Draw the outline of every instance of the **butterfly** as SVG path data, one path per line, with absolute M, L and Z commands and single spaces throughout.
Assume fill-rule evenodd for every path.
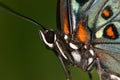
M 45 30 L 41 31 L 40 29 L 40 34 L 42 37 L 43 42 L 51 49 L 56 52 L 57 57 L 58 57 L 62 65 L 67 78 L 67 80 L 71 80 L 68 68 L 65 66 L 69 65 L 78 66 L 76 67 L 81 67 L 83 71 L 90 71 L 92 68 L 96 66 L 98 71 L 99 79 L 102 80 L 102 78 L 106 80 L 120 80 L 120 39 L 119 35 L 120 29 L 120 22 L 119 24 L 120 18 L 120 0 L 71 0 L 59 0 L 58 3 L 58 12 L 57 16 L 58 20 L 57 25 L 58 30 Z
M 5 5 L 1 3 L 0 2 L 0 6 L 1 6 L 8 10 L 10 14 L 23 18 L 42 28 L 39 32 L 40 35 L 42 40 L 47 47 L 55 52 L 55 54 L 58 58 L 63 68 L 67 80 L 71 80 L 71 76 L 70 75 L 68 66 L 71 65 L 76 67 L 80 67 L 83 71 L 85 71 L 89 72 L 90 78 L 91 80 L 92 78 L 90 73 L 93 68 L 96 68 L 98 72 L 99 78 L 99 80 L 120 80 L 120 39 L 119 35 L 120 29 L 120 0 L 70 0 L 58 0 L 57 9 L 57 30 L 49 29 L 46 28 L 41 25 L 34 20 L 18 13 L 9 8 Z

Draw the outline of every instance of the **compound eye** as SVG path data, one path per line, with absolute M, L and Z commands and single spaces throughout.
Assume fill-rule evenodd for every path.
M 53 48 L 54 46 L 55 36 L 55 32 L 52 30 L 47 30 L 41 31 L 40 29 L 40 34 L 43 41 L 46 45 L 47 46 L 50 48 Z
M 46 41 L 49 43 L 54 43 L 54 33 L 55 35 L 54 31 L 50 30 L 46 30 L 44 33 Z

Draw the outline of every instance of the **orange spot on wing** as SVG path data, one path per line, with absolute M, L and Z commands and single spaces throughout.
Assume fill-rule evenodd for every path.
M 69 29 L 68 18 L 65 11 L 63 11 L 63 30 L 65 34 L 69 34 Z
M 65 17 L 64 22 L 64 32 L 65 34 L 69 34 L 69 29 L 68 25 L 68 21 Z
M 105 17 L 109 17 L 110 16 L 110 12 L 106 9 L 102 11 L 104 12 L 103 13 Z
M 112 38 L 115 38 L 115 35 L 112 27 L 110 26 L 106 31 L 106 35 Z
M 67 13 L 67 9 L 65 4 L 67 4 L 63 1 L 65 0 L 61 0 L 60 3 L 60 7 L 61 5 L 60 9 L 60 13 L 61 25 L 62 23 L 61 27 L 63 31 L 64 34 L 68 35 L 70 32 L 68 18 Z
M 86 28 L 84 27 L 83 22 L 80 22 L 80 24 L 78 30 L 78 34 L 77 35 L 80 41 L 82 42 L 86 42 L 90 40 L 89 33 L 88 33 Z

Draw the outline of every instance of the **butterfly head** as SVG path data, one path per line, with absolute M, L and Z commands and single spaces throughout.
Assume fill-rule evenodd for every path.
M 40 30 L 39 33 L 40 34 L 43 41 L 49 48 L 53 48 L 54 47 L 54 43 L 56 39 L 54 30 L 50 29 L 52 30 Z

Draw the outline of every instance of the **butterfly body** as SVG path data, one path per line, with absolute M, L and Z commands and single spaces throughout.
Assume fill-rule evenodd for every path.
M 120 0 L 58 0 L 57 11 L 57 30 L 47 29 L 40 24 L 34 20 L 18 13 L 10 8 L 4 4 L 0 2 L 0 6 L 6 9 L 2 11 L 4 12 L 19 17 L 32 23 L 42 28 L 39 32 L 43 42 L 44 42 L 47 47 L 54 51 L 59 60 L 60 61 L 66 76 L 67 80 L 71 80 L 71 76 L 70 75 L 68 65 L 72 65 L 76 67 L 82 68 L 83 71 L 88 71 L 91 80 L 92 80 L 92 78 L 90 72 L 93 68 L 96 68 L 98 72 L 99 78 L 99 80 L 120 80 Z M 10 11 L 6 12 L 6 10 Z
M 59 0 L 58 3 L 58 19 L 59 19 L 57 23 L 58 25 L 58 30 L 54 31 L 54 37 L 53 44 L 43 40 L 43 41 L 46 45 L 46 42 L 47 42 L 48 45 L 47 46 L 55 51 L 59 59 L 62 64 L 64 70 L 68 80 L 70 80 L 70 77 L 69 72 L 67 68 L 67 65 L 71 64 L 75 66 L 80 67 L 85 71 L 90 71 L 95 65 L 97 68 L 100 79 L 101 80 L 102 80 L 102 78 L 106 80 L 120 80 L 119 75 L 120 77 L 120 37 L 119 39 L 120 25 L 119 21 L 120 19 L 120 0 L 87 0 L 83 1 L 79 0 Z M 45 38 L 44 33 L 45 35 L 44 31 L 40 31 L 40 34 L 42 34 L 42 38 Z M 50 46 L 51 44 L 53 45 L 52 47 Z
M 119 21 L 120 19 L 120 0 L 86 0 L 85 2 L 81 3 L 80 4 L 81 0 L 59 0 L 58 3 L 58 30 L 54 31 L 54 38 L 53 43 L 48 43 L 50 42 L 45 41 L 45 35 L 44 31 L 40 31 L 40 34 L 42 34 L 42 38 L 44 38 L 43 42 L 46 44 L 48 44 L 47 46 L 55 51 L 59 59 L 62 64 L 64 70 L 68 80 L 70 80 L 70 78 L 67 67 L 66 66 L 70 64 L 71 64 L 75 66 L 80 67 L 85 71 L 90 71 L 95 65 L 97 68 L 100 79 L 101 80 L 102 80 L 103 77 L 106 80 L 120 80 L 119 75 L 120 77 L 120 37 L 119 39 L 120 25 Z M 53 45 L 54 46 L 49 46 L 49 45 Z

